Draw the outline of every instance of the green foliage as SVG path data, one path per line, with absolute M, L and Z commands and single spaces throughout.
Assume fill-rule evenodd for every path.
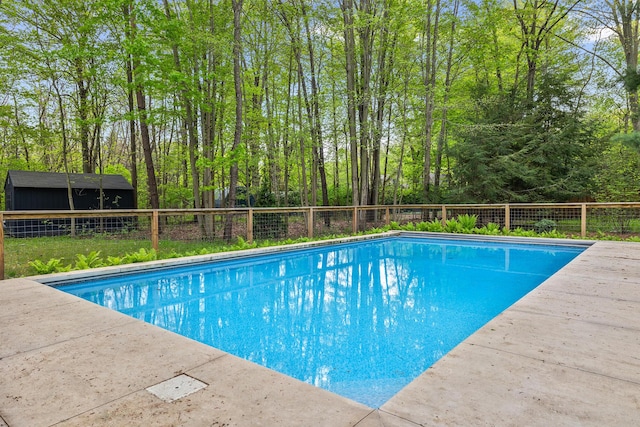
M 550 232 L 556 229 L 557 225 L 555 221 L 550 219 L 542 219 L 540 220 L 534 224 L 534 230 L 538 233 Z
M 553 230 L 541 232 L 538 237 L 549 238 L 567 238 L 567 235 L 558 231 L 554 229 Z
M 203 248 L 199 250 L 188 251 L 183 254 L 179 254 L 174 252 L 171 253 L 169 257 L 172 258 L 176 258 L 184 256 L 192 256 L 205 255 L 212 252 L 206 248 Z
M 370 229 L 365 231 L 365 234 L 377 234 L 386 232 L 390 231 L 390 227 L 388 226 L 384 226 L 382 227 L 378 227 Z
M 100 257 L 100 251 L 93 251 L 86 255 L 81 254 L 77 254 L 76 261 L 74 267 L 75 270 L 87 269 L 100 267 L 104 265 L 103 261 Z
M 245 239 L 240 236 L 237 237 L 237 242 L 233 245 L 231 246 L 231 250 L 240 250 L 256 248 L 257 244 L 254 240 L 254 242 L 250 244 L 244 240 Z
M 462 202 L 513 202 L 564 201 L 590 196 L 603 147 L 596 133 L 598 123 L 587 119 L 575 104 L 578 97 L 568 75 L 544 73 L 540 75 L 535 102 L 509 95 L 489 97 L 479 99 L 481 109 L 475 124 L 460 129 L 458 136 L 460 142 L 451 150 L 455 160 L 454 173 L 456 177 L 454 193 L 456 200 Z
M 477 221 L 478 217 L 475 215 L 464 214 L 457 216 L 457 220 L 460 225 L 461 230 L 465 233 L 471 233 L 476 226 Z
M 107 258 L 105 264 L 105 265 L 110 266 L 114 266 L 123 264 L 123 257 L 113 256 L 107 256 Z
M 463 225 L 459 223 L 457 219 L 453 218 L 446 220 L 445 226 L 444 227 L 444 231 L 450 233 L 460 233 L 464 232 L 464 230 L 462 226 Z
M 638 191 L 640 184 L 640 157 L 636 147 L 632 147 L 627 141 L 621 141 L 626 138 L 618 138 L 614 137 L 611 146 L 604 151 L 600 159 L 598 166 L 598 172 L 594 178 L 593 189 L 593 193 L 598 201 L 607 202 L 625 202 L 640 201 L 640 194 Z
M 533 230 L 527 230 L 520 228 L 522 227 L 516 227 L 518 228 L 509 231 L 508 235 L 520 237 L 536 237 L 539 235 Z
M 417 224 L 416 226 L 416 230 L 418 231 L 431 232 L 440 232 L 444 231 L 444 228 L 440 220 L 436 219 L 432 221 L 422 222 Z
M 486 225 L 480 228 L 474 228 L 471 232 L 475 234 L 486 235 L 496 235 L 507 234 L 507 233 L 502 231 L 502 230 L 498 224 L 492 223 L 491 222 Z
M 29 262 L 29 265 L 35 270 L 37 274 L 48 274 L 60 272 L 71 271 L 71 265 L 64 266 L 62 263 L 62 259 L 56 258 L 51 258 L 46 264 L 40 260 L 36 260 Z
M 156 251 L 153 249 L 148 250 L 144 248 L 140 248 L 139 251 L 126 254 L 122 259 L 122 264 L 134 263 L 151 261 L 159 259 L 158 258 Z
M 631 93 L 637 92 L 640 85 L 640 73 L 636 70 L 632 68 L 627 68 L 620 79 L 623 83 L 626 90 Z

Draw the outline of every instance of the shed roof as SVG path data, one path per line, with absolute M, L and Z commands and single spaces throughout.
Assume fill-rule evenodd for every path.
M 66 174 L 62 173 L 26 171 L 10 170 L 7 174 L 7 181 L 10 180 L 14 188 L 67 188 L 67 179 Z M 99 175 L 97 174 L 81 174 L 71 173 L 69 176 L 72 188 L 76 189 L 84 189 L 123 190 L 133 190 L 132 186 L 122 175 L 108 174 Z

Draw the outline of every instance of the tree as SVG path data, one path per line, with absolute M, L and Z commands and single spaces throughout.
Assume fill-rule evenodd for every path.
M 243 124 L 242 119 L 243 115 L 243 99 L 242 84 L 241 65 L 242 45 L 241 32 L 242 28 L 241 21 L 241 15 L 243 4 L 243 0 L 232 0 L 233 17 L 234 27 L 233 50 L 233 63 L 234 87 L 236 99 L 234 136 L 233 145 L 231 149 L 231 155 L 236 156 L 242 140 L 242 132 Z M 228 197 L 230 207 L 235 207 L 238 175 L 238 165 L 237 158 L 233 158 L 230 168 L 229 194 Z M 232 232 L 232 216 L 228 216 L 225 224 L 224 237 L 225 241 L 230 241 Z
M 634 131 L 640 131 L 640 105 L 638 97 L 638 88 L 640 84 L 640 78 L 638 72 L 638 59 L 640 43 L 640 34 L 639 30 L 640 18 L 640 8 L 638 2 L 630 0 L 593 0 L 586 3 L 579 11 L 588 23 L 593 27 L 596 34 L 613 34 L 619 43 L 618 47 L 621 51 L 623 61 L 619 62 L 605 52 L 597 52 L 598 44 L 594 44 L 592 54 L 599 59 L 623 82 L 628 98 L 628 107 L 631 125 Z
M 130 54 L 136 104 L 139 120 L 139 125 L 141 136 L 141 140 L 147 177 L 147 185 L 150 205 L 152 209 L 160 209 L 158 188 L 150 136 L 146 101 L 144 91 L 145 80 L 146 76 L 142 66 L 138 44 L 142 41 L 138 38 L 135 8 L 130 11 L 129 19 L 130 31 L 129 35 L 131 37 L 129 46 L 132 50 Z
M 497 97 L 482 107 L 482 120 L 460 133 L 461 140 L 454 149 L 456 164 L 453 174 L 457 182 L 458 200 L 488 203 L 511 202 L 553 202 L 584 198 L 590 195 L 592 181 L 597 171 L 597 161 L 602 149 L 596 134 L 596 123 L 585 118 L 582 112 L 573 108 L 577 98 L 566 75 L 563 79 L 552 73 L 538 75 L 539 79 L 536 104 L 527 103 L 526 93 L 518 105 L 511 104 L 508 98 Z

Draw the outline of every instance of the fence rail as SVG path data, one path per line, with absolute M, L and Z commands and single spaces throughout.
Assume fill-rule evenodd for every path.
M 350 234 L 395 223 L 402 225 L 426 221 L 446 221 L 463 214 L 476 215 L 478 228 L 491 222 L 507 230 L 518 228 L 534 230 L 544 221 L 560 232 L 583 238 L 602 235 L 640 235 L 640 203 L 580 203 L 546 204 L 501 204 L 401 205 L 276 208 L 191 209 L 71 211 L 0 211 L 0 280 L 5 278 L 5 242 L 12 239 L 63 235 L 82 238 L 103 234 L 115 239 L 121 238 L 148 242 L 157 251 L 162 240 L 200 241 L 213 242 L 243 239 L 250 243 L 256 240 L 279 240 L 320 237 L 336 234 Z

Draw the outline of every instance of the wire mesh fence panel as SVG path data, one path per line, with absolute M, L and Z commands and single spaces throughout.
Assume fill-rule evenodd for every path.
M 196 215 L 187 215 L 179 214 L 175 215 L 165 214 L 159 214 L 158 221 L 158 228 L 159 238 L 165 240 L 188 241 L 196 241 L 205 240 L 201 229 L 197 219 Z
M 299 210 L 285 213 L 286 234 L 286 238 L 295 240 L 300 238 L 307 237 L 309 233 L 308 228 L 309 215 L 305 208 L 305 210 Z
M 562 233 L 579 236 L 581 232 L 581 225 L 582 209 L 579 205 L 574 207 L 565 207 L 552 209 L 550 221 L 546 218 L 539 220 L 534 226 L 534 231 L 541 233 L 546 231 L 550 231 L 554 229 Z
M 636 235 L 640 234 L 640 207 L 602 207 L 594 206 L 587 209 L 586 227 L 589 235 L 607 234 L 622 235 Z
M 142 215 L 140 216 L 129 217 L 131 222 L 128 228 L 122 228 L 119 234 L 123 238 L 139 240 L 144 240 L 148 241 L 150 239 L 151 231 L 151 215 Z
M 225 228 L 230 226 L 230 240 L 233 242 L 237 241 L 239 237 L 245 240 L 247 239 L 247 213 L 243 212 L 224 212 L 220 213 L 202 212 L 195 212 L 191 214 L 179 213 L 174 214 L 168 213 L 161 213 L 159 216 L 159 238 L 163 240 L 201 242 L 221 243 L 225 241 Z
M 81 217 L 69 216 L 67 217 L 58 215 L 53 218 L 43 218 L 11 219 L 5 220 L 3 225 L 6 236 L 19 238 L 36 237 L 67 236 L 88 236 L 98 234 L 130 234 L 135 237 L 135 232 L 139 227 L 139 218 L 135 216 L 111 216 Z M 148 239 L 148 235 L 142 237 Z
M 362 208 L 358 217 L 358 228 L 361 230 L 370 230 L 376 228 L 381 228 L 387 225 L 387 208 Z
M 274 211 L 254 209 L 253 214 L 253 238 L 256 240 L 270 240 L 279 241 L 287 239 L 294 239 L 308 235 L 306 224 L 307 213 L 301 211 L 297 212 L 284 211 L 280 210 Z
M 408 207 L 394 207 L 390 209 L 390 221 L 402 226 L 411 223 L 418 223 L 426 221 L 432 221 L 436 219 L 441 219 L 441 208 L 437 208 L 406 206 Z
M 337 210 L 325 210 L 318 208 L 314 209 L 313 226 L 313 235 L 317 237 L 324 237 L 334 235 L 351 234 L 353 231 L 353 208 Z
M 579 235 L 581 231 L 581 206 L 556 207 L 552 206 L 512 206 L 510 210 L 511 230 L 519 228 L 526 230 L 531 230 L 538 233 L 549 232 L 555 230 L 564 233 L 575 234 Z
M 501 227 L 505 227 L 505 208 L 501 206 L 499 207 L 483 207 L 471 206 L 467 207 L 463 206 L 446 207 L 447 220 L 456 219 L 462 215 L 475 216 L 475 227 L 480 228 L 487 226 L 489 224 L 496 224 Z

